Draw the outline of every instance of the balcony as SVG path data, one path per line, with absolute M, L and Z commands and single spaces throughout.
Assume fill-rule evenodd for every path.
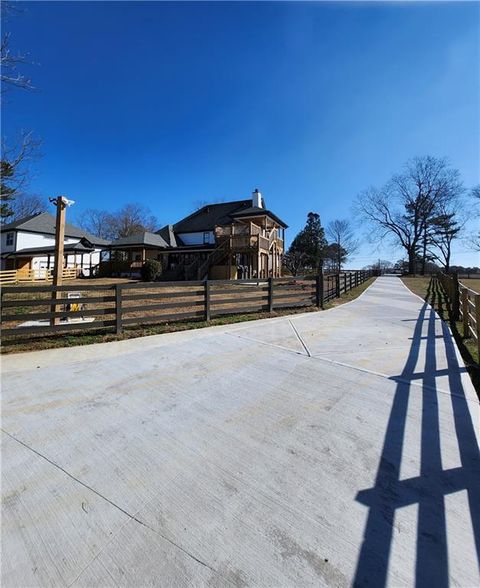
M 232 251 L 244 251 L 248 249 L 259 249 L 267 254 L 274 244 L 280 252 L 283 252 L 284 242 L 279 238 L 277 230 L 263 231 L 256 225 L 252 225 L 250 231 L 248 226 L 233 227 L 217 227 L 215 232 L 218 245 L 219 244 L 228 240 Z

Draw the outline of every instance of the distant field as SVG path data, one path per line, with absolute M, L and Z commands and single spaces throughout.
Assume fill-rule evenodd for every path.
M 462 279 L 462 277 L 459 281 L 469 288 L 473 290 L 478 293 L 480 293 L 480 278 L 472 279 L 474 278 L 466 279 L 468 278 Z

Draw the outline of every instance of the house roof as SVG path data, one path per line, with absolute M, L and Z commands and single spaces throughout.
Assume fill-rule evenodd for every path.
M 8 224 L 1 225 L 0 232 L 5 232 L 15 230 L 53 235 L 55 235 L 56 220 L 54 216 L 46 211 L 38 214 L 23 218 Z M 72 224 L 65 223 L 65 236 L 73 238 L 86 238 L 92 243 L 99 245 L 108 245 L 109 241 L 95 236 Z
M 159 235 L 164 239 L 169 246 L 175 247 L 178 245 L 173 228 L 173 225 L 170 224 L 165 226 L 156 232 Z
M 162 236 L 156 233 L 146 231 L 114 240 L 111 244 L 111 248 L 116 248 L 138 246 L 144 246 L 160 248 L 168 248 L 169 246 Z
M 233 212 L 248 208 L 252 203 L 252 199 L 243 200 L 207 205 L 176 223 L 172 226 L 176 233 L 184 233 L 193 232 L 210 231 L 214 229 L 216 225 L 222 225 L 231 223 L 232 219 L 231 215 Z
M 262 215 L 267 215 L 283 227 L 287 229 L 287 225 L 278 217 L 270 211 L 263 208 L 252 206 L 252 199 L 243 200 L 207 205 L 173 225 L 173 229 L 177 235 L 183 233 L 209 231 L 213 230 L 218 225 L 223 225 L 230 224 L 236 218 L 252 217 Z
M 13 252 L 2 254 L 3 258 L 21 257 L 32 256 L 32 257 L 51 254 L 55 253 L 55 246 L 45 246 L 43 247 L 24 248 Z M 93 244 L 88 242 L 86 239 L 83 239 L 77 243 L 71 244 L 65 244 L 64 249 L 64 254 L 71 253 L 90 253 L 96 250 Z
M 232 218 L 239 218 L 252 217 L 263 216 L 265 215 L 271 218 L 284 228 L 288 228 L 288 225 L 272 212 L 266 209 L 254 206 L 250 206 L 250 207 L 237 211 L 231 214 Z

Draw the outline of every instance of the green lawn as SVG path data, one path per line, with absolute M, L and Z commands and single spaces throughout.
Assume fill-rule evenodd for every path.
M 480 278 L 471 278 L 469 279 L 460 279 L 459 281 L 463 284 L 470 289 L 475 291 L 475 292 L 480 294 Z

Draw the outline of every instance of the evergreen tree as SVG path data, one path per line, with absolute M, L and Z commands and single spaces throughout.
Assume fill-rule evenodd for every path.
M 321 224 L 320 217 L 317 213 L 310 212 L 307 217 L 307 221 L 305 227 L 295 237 L 287 253 L 285 261 L 288 269 L 295 275 L 301 267 L 312 269 L 318 271 L 322 268 L 327 246 L 327 242 L 325 236 L 325 232 Z M 290 268 L 289 265 L 290 261 L 292 262 Z

